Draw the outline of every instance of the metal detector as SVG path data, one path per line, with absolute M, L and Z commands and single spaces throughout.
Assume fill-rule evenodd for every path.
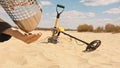
M 56 20 L 54 27 L 52 31 L 52 37 L 49 37 L 48 40 L 49 43 L 57 44 L 58 42 L 58 38 L 60 34 L 61 33 L 75 39 L 76 40 L 77 40 L 87 45 L 86 50 L 85 48 L 84 52 L 90 52 L 95 50 L 101 45 L 101 41 L 99 40 L 93 40 L 92 42 L 88 43 L 71 35 L 67 33 L 64 32 L 64 28 L 62 27 L 57 27 L 59 18 L 60 18 L 60 14 L 63 12 L 65 7 L 63 5 L 59 5 L 59 3 L 56 8 L 57 15 Z M 62 8 L 62 10 L 59 10 L 58 12 L 58 8 Z

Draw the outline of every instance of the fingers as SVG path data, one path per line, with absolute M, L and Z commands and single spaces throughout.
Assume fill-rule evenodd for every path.
M 29 44 L 36 41 L 37 40 L 41 37 L 42 33 L 38 33 L 36 34 L 31 34 L 26 36 L 27 38 L 24 42 L 28 44 Z

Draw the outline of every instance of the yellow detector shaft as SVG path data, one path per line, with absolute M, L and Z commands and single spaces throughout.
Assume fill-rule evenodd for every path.
M 56 10 L 57 14 L 56 19 L 54 26 L 55 29 L 57 27 L 60 16 L 60 15 L 64 10 L 65 7 L 62 5 L 57 4 Z

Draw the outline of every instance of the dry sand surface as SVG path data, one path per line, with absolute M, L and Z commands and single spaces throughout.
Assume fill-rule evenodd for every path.
M 47 43 L 47 38 L 52 35 L 50 31 L 41 31 L 43 34 L 41 38 L 37 41 L 33 43 L 28 45 L 14 38 L 10 39 L 9 41 L 2 43 L 0 43 L 0 68 L 120 68 L 120 33 L 113 34 L 111 33 L 95 33 L 83 32 L 79 33 L 74 31 L 68 31 L 66 32 L 88 42 L 97 39 L 101 40 L 102 42 L 101 46 L 96 50 L 93 52 L 86 53 L 82 52 L 86 47 L 86 45 L 73 39 L 69 38 L 69 37 L 62 34 L 60 35 L 59 42 L 60 43 L 56 44 Z

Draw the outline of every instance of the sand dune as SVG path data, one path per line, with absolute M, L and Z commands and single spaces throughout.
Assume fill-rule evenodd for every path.
M 37 41 L 34 43 L 28 45 L 14 38 L 13 38 L 6 42 L 2 43 L 0 43 L 0 68 L 120 68 L 120 35 L 119 33 L 115 34 L 109 33 L 94 33 L 84 32 L 80 33 L 73 31 L 68 31 L 66 32 L 88 42 L 92 41 L 93 40 L 98 39 L 102 41 L 102 43 L 101 45 L 96 51 L 87 53 L 82 52 L 86 47 L 86 45 L 82 43 L 68 37 L 62 34 L 61 35 L 59 39 L 59 43 L 54 45 L 55 44 L 47 43 L 47 39 L 50 35 L 51 37 L 51 32 L 47 31 L 41 31 L 43 34 L 41 38 Z

